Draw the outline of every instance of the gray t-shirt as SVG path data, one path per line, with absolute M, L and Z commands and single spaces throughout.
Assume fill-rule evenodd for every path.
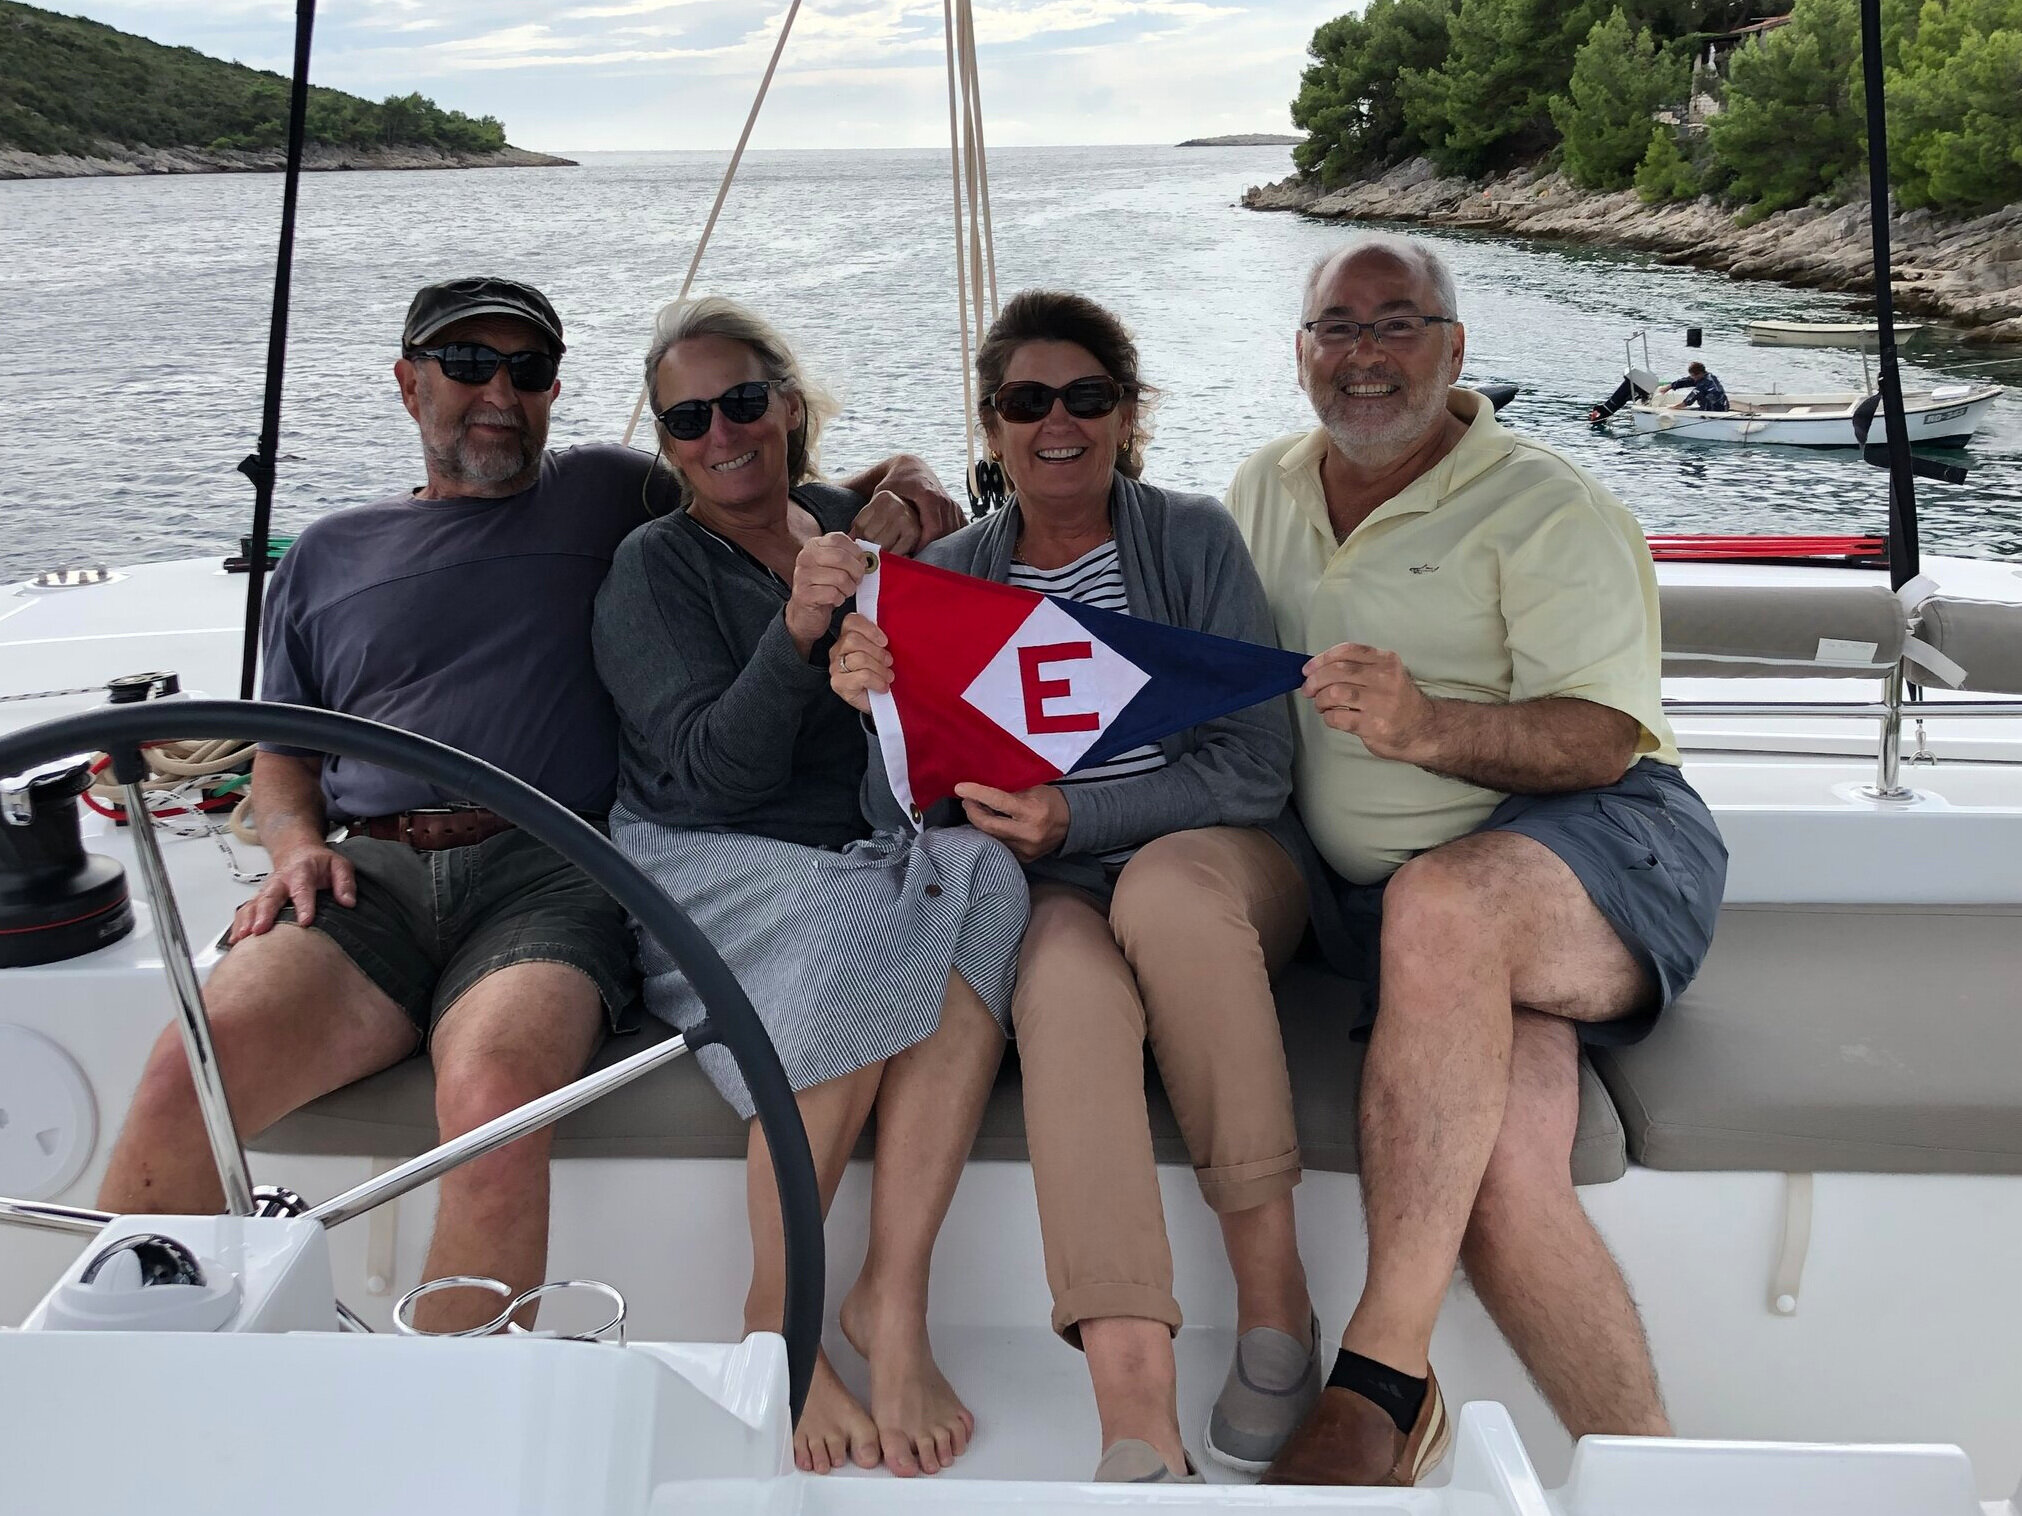
M 594 602 L 619 543 L 653 513 L 674 503 L 671 480 L 654 480 L 651 511 L 642 500 L 652 457 L 626 447 L 601 443 L 546 453 L 534 487 L 503 499 L 434 501 L 402 495 L 323 516 L 308 527 L 283 557 L 272 582 L 263 620 L 263 698 L 355 714 L 448 744 L 496 765 L 578 812 L 605 812 L 613 800 L 617 755 L 617 718 L 594 665 L 591 631 Z M 377 766 L 332 756 L 321 773 L 329 816 L 354 819 L 440 805 L 459 799 Z M 271 745 L 269 751 L 317 757 L 300 749 Z

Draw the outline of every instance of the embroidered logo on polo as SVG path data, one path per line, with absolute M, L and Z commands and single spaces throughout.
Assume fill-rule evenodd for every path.
M 879 567 L 859 585 L 858 607 L 884 630 L 894 662 L 893 688 L 872 698 L 873 716 L 894 795 L 912 815 L 951 795 L 955 784 L 970 781 L 1017 792 L 1209 720 L 1284 694 L 1302 684 L 1305 655 L 1139 619 L 877 553 Z

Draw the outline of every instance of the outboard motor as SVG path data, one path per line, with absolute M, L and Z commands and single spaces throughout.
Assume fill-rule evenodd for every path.
M 134 920 L 125 873 L 118 861 L 84 851 L 77 799 L 91 784 L 90 766 L 81 762 L 71 767 L 0 782 L 0 969 L 43 964 L 88 954 L 129 934 Z
M 1587 419 L 1596 424 L 1604 423 L 1632 400 L 1646 398 L 1655 392 L 1657 382 L 1654 376 L 1641 369 L 1630 369 L 1609 397 L 1590 408 Z

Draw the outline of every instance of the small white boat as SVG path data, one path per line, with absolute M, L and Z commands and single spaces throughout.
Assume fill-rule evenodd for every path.
M 1858 392 L 1730 394 L 1728 410 L 1708 411 L 1685 406 L 1686 392 L 1661 392 L 1636 399 L 1627 408 L 1638 433 L 1666 434 L 1711 441 L 1815 447 L 1858 447 L 1853 422 L 1855 409 L 1866 396 Z M 1963 445 L 1976 433 L 2001 391 L 2001 386 L 1957 384 L 1904 393 L 1905 422 L 1912 445 Z M 1878 411 L 1868 439 L 1875 444 L 1886 440 L 1888 426 Z
M 1872 350 L 1878 345 L 1877 324 L 1872 322 L 1838 322 L 1755 321 L 1744 324 L 1750 344 L 1777 347 L 1858 347 Z M 1906 345 L 1918 339 L 1927 329 L 1923 323 L 1895 323 L 1894 330 L 1899 345 Z

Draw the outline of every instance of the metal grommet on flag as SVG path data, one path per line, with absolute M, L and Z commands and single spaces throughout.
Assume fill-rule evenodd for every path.
M 875 552 L 865 552 L 865 573 L 875 573 L 879 567 L 879 555 Z

